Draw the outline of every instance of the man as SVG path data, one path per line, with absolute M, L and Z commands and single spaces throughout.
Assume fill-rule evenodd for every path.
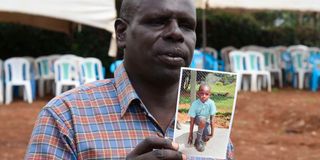
M 120 18 L 116 20 L 115 27 L 118 46 L 124 50 L 124 61 L 115 72 L 115 78 L 92 83 L 67 92 L 55 98 L 47 104 L 41 112 L 35 126 L 25 159 L 39 159 L 43 158 L 54 159 L 186 159 L 186 156 L 177 151 L 179 146 L 166 137 L 172 138 L 180 67 L 189 66 L 196 40 L 195 30 L 196 24 L 196 15 L 193 0 L 124 0 L 121 9 Z

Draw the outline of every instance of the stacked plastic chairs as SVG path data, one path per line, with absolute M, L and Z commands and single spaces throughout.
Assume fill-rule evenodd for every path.
M 63 57 L 63 56 L 59 59 L 55 61 L 54 66 L 55 78 L 56 92 L 55 90 L 56 95 L 62 94 L 64 86 L 65 87 L 70 87 L 70 86 L 74 87 L 78 87 L 80 84 L 79 71 L 79 67 L 78 67 L 81 60 L 81 59 L 76 56 L 69 56 L 70 55 Z
M 229 56 L 230 62 L 231 71 L 237 73 L 238 77 L 237 84 L 238 89 L 237 87 L 238 92 L 242 87 L 243 89 L 244 90 L 248 90 L 249 86 L 249 79 L 248 79 L 252 74 L 252 73 L 247 71 L 246 68 L 245 64 L 246 60 L 246 55 L 244 52 L 237 50 L 230 52 Z
M 54 79 L 53 65 L 54 57 L 48 56 L 42 56 L 40 57 L 39 57 L 35 60 L 37 68 L 38 76 L 39 77 L 38 80 L 39 81 L 38 86 L 39 97 L 44 97 L 45 91 L 48 93 L 53 87 L 52 88 L 53 84 L 52 83 Z
M 4 100 L 4 96 L 3 85 L 4 87 L 3 80 L 4 76 L 3 75 L 3 62 L 4 61 L 0 60 L 0 104 L 3 104 Z
M 249 85 L 249 80 L 250 82 L 250 90 L 254 92 L 255 92 L 262 89 L 262 86 L 266 87 L 267 91 L 271 92 L 271 77 L 270 72 L 265 69 L 264 58 L 263 54 L 259 52 L 253 51 L 247 51 L 245 52 L 237 50 L 236 51 L 232 51 L 230 54 L 230 60 L 231 70 L 236 73 L 238 74 L 238 90 L 240 90 L 242 85 L 243 85 L 243 90 L 247 90 Z
M 310 48 L 310 57 L 309 61 L 312 65 L 312 70 L 311 83 L 311 87 L 310 87 L 312 91 L 316 92 L 319 87 L 320 79 L 320 49 L 318 48 Z
M 271 92 L 271 75 L 269 70 L 268 72 L 265 68 L 265 63 L 264 56 L 262 53 L 254 51 L 247 51 L 245 52 L 246 56 L 246 71 L 251 72 L 251 91 L 255 92 L 259 90 L 261 90 L 261 86 L 267 87 L 267 91 Z M 260 80 L 257 78 L 261 78 Z
M 293 72 L 293 86 L 297 88 L 302 89 L 309 86 L 309 81 L 311 70 L 311 66 L 309 62 L 309 56 L 308 47 L 300 45 L 296 46 L 293 46 L 288 49 L 289 53 L 290 52 L 292 60 Z
M 82 83 L 87 83 L 92 82 L 97 80 L 101 80 L 105 77 L 103 77 L 103 73 L 102 64 L 100 60 L 96 58 L 85 58 L 80 61 L 80 69 L 81 67 L 80 75 Z
M 263 51 L 263 52 L 265 60 L 265 69 L 269 71 L 271 74 L 272 82 L 274 82 L 276 77 L 278 78 L 279 86 L 279 87 L 283 87 L 283 80 L 282 75 L 281 62 L 280 53 L 276 50 L 272 48 L 270 48 Z
M 208 50 L 208 48 L 207 47 L 207 52 L 202 51 L 198 50 L 195 50 L 193 56 L 192 61 L 190 65 L 191 68 L 205 69 L 210 70 L 218 70 L 218 66 L 217 53 L 216 51 L 212 49 Z
M 236 48 L 232 46 L 228 46 L 221 49 L 221 58 L 223 61 L 225 65 L 225 71 L 231 71 L 230 61 L 229 56 L 230 52 L 236 50 Z
M 5 60 L 4 64 L 5 72 L 6 93 L 6 102 L 4 103 L 8 104 L 12 102 L 13 96 L 13 86 L 23 86 L 24 90 L 23 94 L 24 100 L 28 100 L 28 103 L 32 103 L 33 99 L 32 98 L 31 75 L 30 70 L 31 63 L 30 65 L 30 61 L 27 60 L 28 59 L 15 57 L 16 58 L 12 58 Z

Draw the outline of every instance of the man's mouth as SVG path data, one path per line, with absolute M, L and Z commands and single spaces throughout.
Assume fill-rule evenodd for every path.
M 185 59 L 186 59 L 184 55 L 180 53 L 166 53 L 164 54 L 160 54 L 159 57 L 160 61 L 168 65 L 168 66 L 175 67 L 184 67 L 186 64 Z

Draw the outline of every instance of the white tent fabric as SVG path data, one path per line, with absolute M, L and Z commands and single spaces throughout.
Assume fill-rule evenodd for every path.
M 207 1 L 208 5 L 208 8 L 222 8 L 220 9 L 229 8 L 233 8 L 253 10 L 290 10 L 308 12 L 320 12 L 320 0 L 200 0 L 195 0 L 198 8 L 204 8 L 206 1 Z
M 0 12 L 15 13 L 19 13 L 32 15 L 37 16 L 42 16 L 59 19 L 66 20 L 99 28 L 104 29 L 114 34 L 114 22 L 116 18 L 115 0 L 0 0 Z M 112 38 L 110 47 L 109 52 L 109 56 L 116 56 L 116 51 L 115 40 L 116 39 Z

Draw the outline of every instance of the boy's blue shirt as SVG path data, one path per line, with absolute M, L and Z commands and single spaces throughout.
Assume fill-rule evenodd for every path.
M 205 102 L 203 104 L 199 98 L 192 103 L 188 113 L 189 116 L 194 118 L 194 117 L 198 116 L 203 117 L 207 119 L 207 122 L 210 122 L 210 116 L 216 114 L 216 106 L 213 100 L 209 99 Z

